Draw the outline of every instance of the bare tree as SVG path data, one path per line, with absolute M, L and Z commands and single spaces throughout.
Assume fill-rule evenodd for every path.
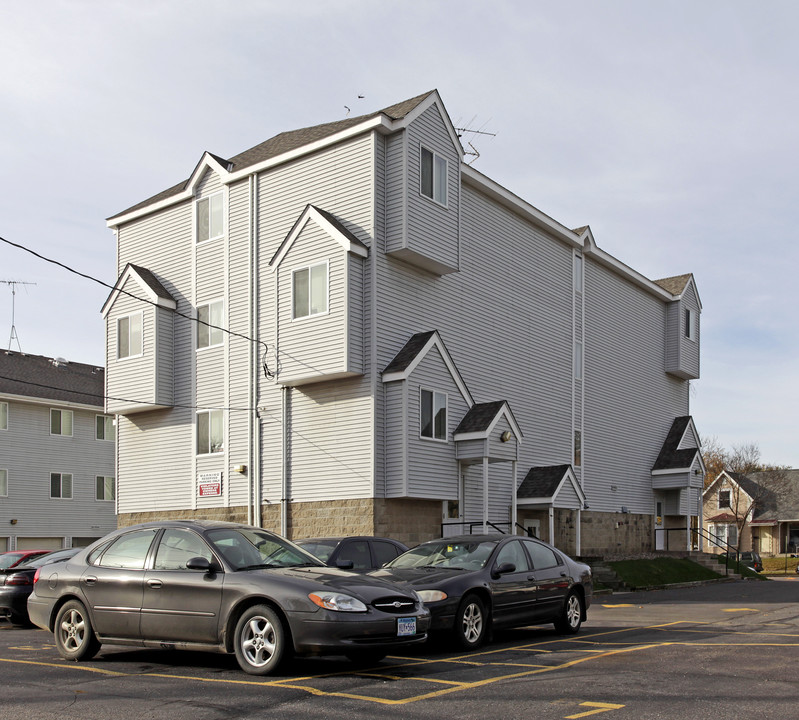
M 701 438 L 702 456 L 706 471 L 705 480 L 705 488 L 712 484 L 720 474 L 727 466 L 727 458 L 728 454 L 726 450 L 719 441 L 716 436 Z

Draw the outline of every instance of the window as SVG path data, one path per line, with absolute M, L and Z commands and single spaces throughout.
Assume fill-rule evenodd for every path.
M 51 473 L 50 480 L 50 497 L 54 499 L 72 499 L 72 474 L 62 473 Z
M 154 570 L 187 570 L 186 563 L 193 558 L 201 557 L 213 564 L 214 556 L 210 549 L 202 539 L 191 531 L 183 529 L 166 529 L 161 537 L 156 554 L 154 565 Z
M 532 560 L 534 569 L 538 570 L 561 565 L 562 563 L 558 555 L 549 548 L 532 540 L 524 540 L 525 546 Z
M 727 490 L 719 490 L 719 508 L 731 508 L 731 492 L 728 488 Z
M 73 432 L 73 412 L 69 410 L 50 409 L 50 435 L 72 436 Z
M 584 276 L 583 267 L 583 257 L 580 255 L 574 255 L 574 289 L 576 293 L 581 293 L 583 290 L 583 280 Z
M 202 411 L 197 413 L 197 454 L 209 454 L 222 452 L 224 448 L 223 427 L 223 410 L 212 410 L 210 411 Z
M 581 430 L 574 430 L 574 467 L 581 467 L 582 443 Z
M 8 403 L 0 402 L 0 430 L 8 430 Z
M 402 553 L 402 549 L 391 543 L 380 540 L 374 540 L 372 547 L 375 558 L 375 564 L 380 567 Z
M 101 566 L 115 568 L 139 570 L 143 569 L 146 557 L 158 528 L 150 528 L 144 530 L 132 531 L 117 538 L 103 553 L 98 563 Z
M 96 476 L 96 500 L 103 501 L 113 501 L 115 498 L 115 477 L 100 476 Z
M 689 309 L 684 309 L 684 334 L 686 338 L 692 340 L 695 338 L 693 312 Z
M 711 536 L 718 542 L 717 548 L 720 545 L 723 549 L 725 545 L 735 548 L 738 543 L 738 529 L 736 524 L 715 524 L 710 527 Z
M 206 198 L 202 199 L 197 202 L 197 242 L 201 242 L 223 236 L 223 197 L 221 193 L 217 193 Z
M 582 380 L 583 376 L 583 346 L 582 342 L 575 342 L 574 349 L 574 378 L 577 380 Z
M 137 313 L 131 315 L 119 318 L 117 322 L 117 355 L 118 359 L 142 355 L 142 313 Z
M 221 345 L 223 342 L 224 333 L 222 328 L 223 318 L 223 301 L 216 301 L 211 303 L 198 306 L 197 313 L 198 324 L 197 333 L 197 349 Z
M 8 473 L 7 469 L 0 469 L 0 497 L 8 497 Z
M 115 441 L 114 424 L 114 416 L 96 415 L 96 440 Z
M 447 205 L 448 164 L 445 158 L 426 148 L 421 147 L 421 155 L 420 190 L 421 194 L 443 205 Z
M 516 572 L 525 572 L 529 571 L 529 564 L 523 547 L 520 541 L 514 540 L 503 546 L 499 552 L 495 564 L 496 568 L 505 563 L 510 563 L 514 565 Z
M 447 394 L 422 389 L 420 400 L 420 437 L 447 441 Z
M 301 318 L 313 315 L 326 313 L 328 309 L 328 264 L 326 262 L 294 271 L 292 288 L 293 294 L 293 319 Z

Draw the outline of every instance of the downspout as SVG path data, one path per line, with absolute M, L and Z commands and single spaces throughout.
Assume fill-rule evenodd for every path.
M 289 461 L 288 452 L 289 434 L 288 421 L 290 414 L 289 404 L 290 396 L 290 386 L 284 386 L 281 388 L 282 410 L 282 436 L 281 440 L 282 454 L 281 487 L 281 535 L 287 538 L 288 524 L 288 513 Z
M 250 376 L 248 402 L 249 411 L 248 416 L 248 471 L 247 475 L 248 493 L 247 523 L 251 525 L 257 525 L 256 491 L 255 486 L 259 475 L 257 461 L 257 451 L 254 445 L 255 428 L 259 425 L 257 405 L 258 369 L 259 365 L 258 360 L 259 347 L 257 343 L 252 342 L 250 346 Z M 249 226 L 250 256 L 249 295 L 248 299 L 250 322 L 249 334 L 251 338 L 257 338 L 257 324 L 255 319 L 257 314 L 255 299 L 256 293 L 255 289 L 257 273 L 256 250 L 255 187 L 256 175 L 249 175 Z

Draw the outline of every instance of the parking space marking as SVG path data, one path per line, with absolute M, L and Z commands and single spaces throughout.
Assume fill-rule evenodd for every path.
M 201 677 L 160 672 L 123 672 L 81 664 L 0 658 L 4 662 L 89 672 L 111 677 L 156 678 L 295 690 L 321 697 L 338 697 L 385 705 L 402 705 L 483 687 L 499 682 L 524 678 L 564 670 L 581 664 L 615 656 L 671 646 L 696 647 L 719 646 L 752 647 L 799 647 L 799 633 L 740 632 L 717 627 L 711 629 L 718 637 L 711 639 L 688 639 L 690 634 L 708 633 L 708 629 L 697 629 L 698 622 L 677 621 L 658 625 L 618 628 L 566 638 L 562 637 L 440 658 L 415 658 L 389 655 L 392 665 L 274 679 L 250 678 Z M 370 678 L 392 682 L 367 689 L 367 694 L 342 688 L 348 677 L 352 681 L 358 678 Z M 655 631 L 669 634 L 663 641 L 652 642 L 650 638 L 624 640 L 627 634 L 642 631 Z M 568 717 L 577 718 L 617 708 L 582 703 L 592 710 Z M 524 660 L 530 653 L 536 653 L 538 662 Z M 452 679 L 446 675 L 457 669 L 459 677 Z M 19 646 L 20 650 L 32 651 L 40 648 Z
M 564 720 L 574 720 L 592 715 L 593 715 L 623 708 L 626 705 L 619 704 L 592 702 L 584 702 L 579 705 L 581 706 L 596 708 L 595 709 L 577 714 L 566 716 Z

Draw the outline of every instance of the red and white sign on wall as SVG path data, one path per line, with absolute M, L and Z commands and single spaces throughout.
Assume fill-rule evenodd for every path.
M 222 472 L 215 472 L 213 473 L 199 473 L 197 477 L 198 497 L 204 497 L 221 496 L 222 492 Z

